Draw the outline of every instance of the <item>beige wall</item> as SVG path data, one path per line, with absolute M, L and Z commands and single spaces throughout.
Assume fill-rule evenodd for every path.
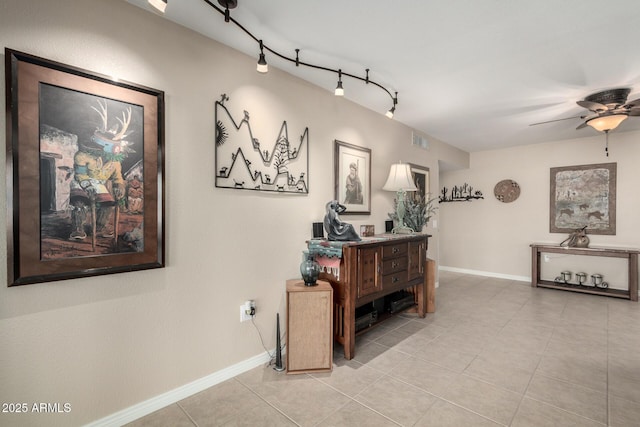
M 530 244 L 534 242 L 561 243 L 568 234 L 549 233 L 549 210 L 550 168 L 565 166 L 617 162 L 617 234 L 612 236 L 590 235 L 591 245 L 640 247 L 640 230 L 637 219 L 640 208 L 640 198 L 637 194 L 637 184 L 640 180 L 638 161 L 640 157 L 640 132 L 611 132 L 609 147 L 610 157 L 605 157 L 605 134 L 596 135 L 591 137 L 491 151 L 472 153 L 469 170 L 442 171 L 440 188 L 468 183 L 484 193 L 484 200 L 440 204 L 440 265 L 443 266 L 522 278 L 530 278 Z M 616 278 L 614 286 L 626 285 L 626 264 L 616 264 L 615 260 L 588 258 L 587 263 L 570 260 L 565 257 L 554 256 L 543 266 L 549 279 L 553 279 L 565 268 L 575 272 L 581 269 L 589 273 L 602 272 L 606 280 Z M 502 203 L 495 198 L 493 192 L 495 184 L 504 179 L 513 179 L 521 186 L 521 195 L 514 203 Z
M 373 223 L 380 232 L 392 204 L 392 194 L 380 191 L 391 163 L 401 159 L 431 168 L 433 192 L 438 188 L 438 160 L 464 165 L 469 156 L 432 139 L 429 152 L 410 146 L 412 129 L 293 77 L 271 66 L 268 75 L 255 73 L 255 60 L 122 1 L 104 0 L 3 0 L 0 4 L 0 45 L 166 91 L 166 228 L 167 268 L 9 288 L 0 285 L 0 402 L 69 402 L 73 410 L 67 414 L 0 416 L 2 425 L 77 425 L 96 420 L 263 353 L 263 349 L 251 322 L 239 323 L 239 305 L 248 298 L 257 301 L 257 323 L 270 349 L 274 347 L 275 313 L 283 311 L 285 279 L 299 277 L 298 266 L 313 222 L 323 220 L 325 203 L 333 197 L 333 139 L 372 148 L 372 215 L 342 218 L 357 225 Z M 214 188 L 214 102 L 223 92 L 231 96 L 227 105 L 235 116 L 249 110 L 254 131 L 275 134 L 284 119 L 293 135 L 308 126 L 310 133 L 310 194 L 306 196 L 275 195 Z M 6 282 L 6 263 L 0 263 L 0 282 Z M 437 236 L 432 240 L 430 252 L 437 253 Z M 0 135 L 6 135 L 5 120 L 0 120 Z M 212 20 L 222 25 L 220 17 L 212 13 Z

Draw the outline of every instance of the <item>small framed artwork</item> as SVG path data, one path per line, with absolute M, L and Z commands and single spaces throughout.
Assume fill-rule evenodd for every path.
M 550 233 L 569 233 L 586 226 L 588 234 L 616 235 L 616 189 L 617 163 L 597 164 L 550 168 Z
M 335 172 L 335 199 L 347 208 L 341 215 L 354 214 L 364 214 L 369 215 L 371 210 L 371 202 L 370 198 L 371 192 L 371 150 L 369 149 L 335 140 L 334 164 Z
M 373 225 L 361 225 L 360 228 L 360 233 L 361 237 L 371 237 L 375 235 L 375 226 Z
M 430 193 L 429 168 L 414 164 L 408 163 L 410 166 L 413 179 L 416 186 L 418 190 L 414 192 L 408 192 L 406 197 L 423 197 L 427 202 Z
M 144 87 L 9 49 L 5 49 L 7 84 L 7 257 L 9 286 L 164 267 L 164 149 L 164 92 Z

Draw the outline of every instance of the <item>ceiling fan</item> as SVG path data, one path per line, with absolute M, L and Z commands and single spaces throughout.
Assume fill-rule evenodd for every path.
M 576 101 L 578 105 L 590 111 L 589 114 L 553 120 L 531 124 L 531 126 L 578 118 L 586 120 L 575 129 L 581 129 L 589 125 L 600 132 L 608 132 L 616 127 L 630 116 L 640 116 L 640 99 L 627 102 L 628 96 L 631 90 L 630 88 L 620 88 L 601 91 L 590 95 L 583 100 Z
M 577 126 L 577 130 L 589 126 L 597 130 L 606 134 L 606 146 L 605 151 L 608 158 L 608 141 L 609 131 L 613 130 L 630 116 L 640 116 L 640 98 L 627 103 L 627 99 L 631 90 L 630 88 L 618 88 L 601 91 L 590 95 L 583 100 L 577 101 L 578 105 L 590 111 L 589 114 L 560 119 L 531 124 L 530 126 L 577 118 L 584 119 L 584 122 Z
M 585 118 L 584 122 L 576 128 L 581 129 L 588 125 L 599 131 L 607 132 L 614 129 L 629 116 L 640 116 L 640 98 L 627 103 L 627 99 L 631 89 L 627 88 L 613 89 L 600 92 L 590 95 L 581 101 L 577 101 L 577 104 L 593 113 Z

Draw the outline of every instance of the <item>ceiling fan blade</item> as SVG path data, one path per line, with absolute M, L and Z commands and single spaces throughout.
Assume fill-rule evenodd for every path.
M 640 116 L 640 108 L 633 108 L 629 110 L 628 111 L 628 115 L 631 116 Z
M 578 118 L 582 119 L 586 117 L 586 116 L 582 115 L 584 116 L 577 116 L 564 118 L 552 120 L 541 122 L 530 124 L 529 125 L 529 126 L 533 126 L 538 125 L 550 123 L 561 121 L 574 119 Z
M 585 122 L 581 124 L 577 127 L 576 126 L 576 130 L 578 130 L 584 128 L 588 126 L 586 120 Z
M 606 105 L 590 101 L 582 100 L 578 101 L 577 100 L 577 104 L 582 107 L 594 112 L 603 112 L 608 110 L 608 108 Z

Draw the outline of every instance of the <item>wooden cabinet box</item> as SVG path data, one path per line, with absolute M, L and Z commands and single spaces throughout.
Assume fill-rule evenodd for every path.
M 331 371 L 333 351 L 332 317 L 333 289 L 328 282 L 319 279 L 316 286 L 305 286 L 303 280 L 288 280 L 286 293 L 287 325 L 287 337 L 286 366 L 288 374 Z

